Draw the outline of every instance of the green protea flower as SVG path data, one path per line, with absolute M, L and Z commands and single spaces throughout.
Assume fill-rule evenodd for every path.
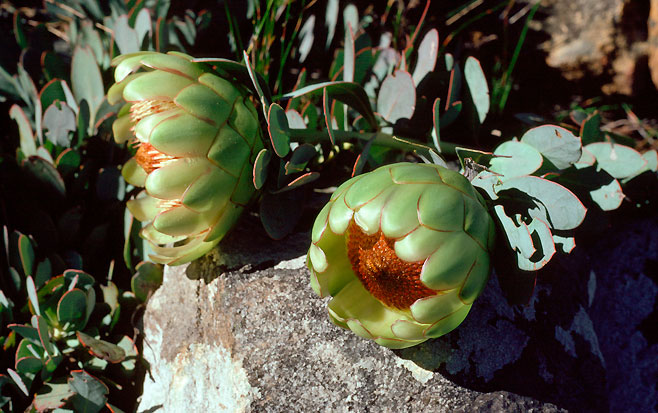
M 381 167 L 372 172 L 352 178 L 339 187 L 317 217 L 312 232 L 312 242 L 307 257 L 307 263 L 311 271 L 311 286 L 320 296 L 331 295 L 329 314 L 333 322 L 381 345 L 392 348 L 405 348 L 448 333 L 464 320 L 473 302 L 485 285 L 489 271 L 489 254 L 493 247 L 495 228 L 480 196 L 464 176 L 440 166 L 425 164 L 400 163 Z
M 146 188 L 137 198 L 129 201 L 127 207 L 135 218 L 149 223 L 141 230 L 141 236 L 150 242 L 155 253 L 151 258 L 156 262 L 177 265 L 196 259 L 214 247 L 233 225 L 255 192 L 252 180 L 253 159 L 262 146 L 261 133 L 257 113 L 244 88 L 232 81 L 219 77 L 203 64 L 192 62 L 191 57 L 178 53 L 142 52 L 120 56 L 114 60 L 116 82 L 108 92 L 109 103 L 115 103 L 123 99 L 127 102 L 113 125 L 115 140 L 120 143 L 132 140 L 137 146 L 137 154 L 123 167 L 123 175 L 128 183 Z

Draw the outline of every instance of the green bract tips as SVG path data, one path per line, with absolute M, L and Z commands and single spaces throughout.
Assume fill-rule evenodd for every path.
M 406 348 L 445 334 L 457 327 L 465 318 L 473 302 L 486 284 L 490 267 L 490 252 L 493 247 L 495 227 L 482 199 L 467 179 L 458 173 L 437 165 L 425 164 L 398 163 L 352 178 L 339 187 L 317 217 L 312 232 L 312 242 L 307 257 L 307 263 L 311 271 L 311 287 L 321 296 L 330 295 L 329 316 L 334 323 L 389 348 Z
M 178 53 L 165 54 L 149 52 L 118 56 L 113 62 L 116 66 L 115 83 L 108 92 L 108 100 L 112 102 L 127 101 L 113 125 L 115 140 L 119 143 L 130 141 L 137 145 L 137 154 L 123 167 L 123 176 L 129 184 L 146 188 L 140 195 L 128 202 L 127 207 L 136 219 L 147 223 L 140 232 L 141 236 L 149 241 L 154 252 L 150 257 L 157 262 L 172 265 L 178 265 L 200 257 L 216 245 L 231 228 L 256 191 L 251 180 L 255 154 L 262 148 L 261 133 L 256 109 L 246 95 L 245 89 L 235 82 L 217 76 L 204 64 L 196 63 L 188 56 Z

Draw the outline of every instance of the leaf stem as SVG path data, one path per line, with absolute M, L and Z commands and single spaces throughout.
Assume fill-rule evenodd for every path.
M 419 150 L 424 151 L 429 148 L 425 145 L 405 140 L 397 137 L 391 134 L 380 132 L 357 132 L 336 130 L 332 130 L 332 135 L 337 142 L 341 142 L 353 139 L 358 139 L 364 141 L 368 141 L 373 139 L 373 144 L 406 151 L 413 150 Z M 305 129 L 290 129 L 289 134 L 291 141 L 295 141 L 307 143 L 317 143 L 329 140 L 329 135 L 326 129 L 321 131 Z M 461 146 L 453 143 L 441 141 L 440 144 L 441 154 L 456 155 L 455 148 Z

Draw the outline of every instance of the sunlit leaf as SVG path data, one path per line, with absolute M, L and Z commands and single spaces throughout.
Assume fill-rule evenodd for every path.
M 530 175 L 541 167 L 542 163 L 542 156 L 535 148 L 525 143 L 514 140 L 510 140 L 505 142 L 498 146 L 494 152 L 494 156 L 490 161 L 490 170 L 500 174 L 507 178 L 517 176 Z
M 478 60 L 472 57 L 468 57 L 465 64 L 464 71 L 464 77 L 470 92 L 470 95 L 477 111 L 479 122 L 482 123 L 485 119 L 490 107 L 489 91 L 485 75 Z
M 56 145 L 68 147 L 70 143 L 69 133 L 76 130 L 76 123 L 75 114 L 71 108 L 63 102 L 54 102 L 45 111 L 42 124 L 43 128 L 47 131 L 45 135 L 47 139 Z
M 383 82 L 380 89 L 377 100 L 377 111 L 383 118 L 394 124 L 397 120 L 404 118 L 411 119 L 415 110 L 416 94 L 414 83 L 410 74 L 404 71 L 399 70 L 392 74 L 387 76 Z
M 581 157 L 581 140 L 566 129 L 558 126 L 550 125 L 543 125 L 529 130 L 522 136 L 521 141 L 534 147 L 545 157 L 559 169 L 564 169 L 579 161 Z
M 616 179 L 610 182 L 610 183 L 590 192 L 590 195 L 593 201 L 597 203 L 602 210 L 607 211 L 615 210 L 620 207 L 625 197 L 620 184 Z
M 643 169 L 647 165 L 647 160 L 637 151 L 627 146 L 614 144 L 605 142 L 599 142 L 590 144 L 584 147 L 594 155 L 599 167 L 607 172 L 613 177 L 619 179 L 625 178 L 634 175 Z
M 90 48 L 77 46 L 74 51 L 71 66 L 71 74 L 72 88 L 78 104 L 84 99 L 89 106 L 90 120 L 89 125 L 84 125 L 89 132 L 89 134 L 93 134 L 93 127 L 97 110 L 103 100 L 105 94 L 100 70 L 96 61 Z
M 418 51 L 418 56 L 415 68 L 413 74 L 413 80 L 415 85 L 418 86 L 425 76 L 434 70 L 438 54 L 439 42 L 439 35 L 437 29 L 432 29 L 427 32 L 420 44 Z
M 26 157 L 36 155 L 36 144 L 33 132 L 30 123 L 21 107 L 15 104 L 11 106 L 9 113 L 10 118 L 17 122 L 19 130 L 20 146 L 21 150 Z
M 586 213 L 586 209 L 577 197 L 570 191 L 566 188 L 554 182 L 541 178 L 533 176 L 522 176 L 503 180 L 499 185 L 494 188 L 497 193 L 510 189 L 516 189 L 526 194 L 535 200 L 539 208 L 530 210 L 530 216 L 547 221 L 551 227 L 560 230 L 566 230 L 573 229 L 579 226 L 584 219 Z

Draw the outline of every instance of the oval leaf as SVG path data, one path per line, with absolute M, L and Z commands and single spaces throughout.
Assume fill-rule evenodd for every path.
M 582 146 L 581 140 L 566 129 L 555 125 L 544 125 L 529 130 L 522 136 L 521 141 L 534 147 L 545 157 L 559 169 L 565 169 L 578 162 L 581 157 Z
M 594 155 L 600 168 L 606 171 L 613 177 L 617 179 L 621 179 L 634 175 L 643 169 L 648 162 L 640 153 L 629 147 L 624 145 L 620 145 L 604 142 L 590 144 L 584 147 Z
M 156 264 L 146 261 L 139 263 L 136 267 L 136 272 L 131 281 L 131 288 L 136 297 L 142 302 L 146 302 L 152 293 L 159 288 L 163 280 L 163 269 L 162 265 Z
M 590 192 L 590 195 L 593 201 L 597 203 L 602 210 L 607 211 L 615 210 L 620 207 L 625 197 L 620 184 L 616 179 L 610 182 L 610 183 Z
M 100 70 L 92 51 L 89 47 L 85 47 L 77 46 L 74 51 L 71 66 L 71 79 L 73 92 L 78 103 L 85 100 L 89 106 L 90 120 L 88 125 L 84 125 L 84 128 L 88 130 L 89 134 L 93 134 L 93 127 L 97 110 L 103 100 L 105 94 Z
M 478 60 L 472 57 L 468 57 L 465 64 L 464 71 L 464 76 L 474 105 L 478 115 L 479 122 L 482 123 L 486 117 L 490 107 L 489 91 L 485 75 Z
M 272 145 L 275 152 L 281 158 L 286 156 L 290 150 L 290 131 L 286 114 L 283 108 L 277 104 L 273 104 L 269 106 L 268 115 L 268 129 Z
M 398 120 L 404 118 L 411 119 L 415 110 L 416 94 L 414 83 L 410 74 L 404 71 L 399 70 L 394 73 L 387 76 L 382 83 L 378 96 L 377 103 L 377 110 L 380 115 L 389 122 L 394 123 Z
M 76 331 L 77 337 L 82 346 L 88 350 L 90 354 L 103 360 L 113 363 L 118 363 L 124 360 L 126 355 L 124 350 L 120 347 L 116 345 L 103 340 L 96 339 L 80 331 Z
M 438 54 L 439 42 L 439 34 L 436 29 L 432 29 L 427 32 L 420 44 L 418 51 L 418 59 L 413 74 L 413 80 L 415 85 L 419 85 L 420 83 L 426 75 L 434 70 Z
M 61 325 L 64 326 L 64 324 L 69 323 L 68 331 L 83 329 L 86 317 L 87 301 L 87 295 L 82 290 L 75 288 L 65 293 L 59 301 L 57 308 L 57 317 Z
M 255 188 L 258 189 L 262 188 L 267 178 L 268 166 L 271 159 L 271 153 L 266 149 L 262 149 L 258 154 L 254 163 L 253 172 L 253 183 Z
M 506 178 L 531 174 L 540 168 L 542 164 L 542 156 L 534 147 L 519 141 L 511 140 L 513 141 L 507 141 L 497 147 L 494 153 L 495 157 L 490 160 L 490 170 L 504 176 Z
M 566 230 L 573 229 L 579 226 L 585 218 L 586 213 L 586 209 L 578 198 L 568 189 L 554 182 L 541 178 L 533 176 L 522 176 L 505 180 L 494 188 L 496 193 L 509 189 L 517 189 L 534 199 L 539 208 L 530 210 L 529 212 L 530 216 L 546 220 L 551 227 L 560 230 Z

